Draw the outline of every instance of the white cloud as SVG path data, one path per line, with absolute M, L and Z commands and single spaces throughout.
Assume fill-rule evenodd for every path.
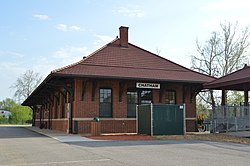
M 32 61 L 34 61 L 34 65 L 31 66 L 32 70 L 33 70 L 40 73 L 43 77 L 44 78 L 53 70 L 59 67 L 61 65 L 58 62 L 58 60 L 55 60 L 52 58 L 40 56 L 40 57 L 37 58 L 37 57 Z
M 61 31 L 67 32 L 74 31 L 82 31 L 84 30 L 79 27 L 80 26 L 73 25 L 60 24 L 56 25 L 56 29 L 57 29 Z
M 33 14 L 33 17 L 38 19 L 41 20 L 49 20 L 51 18 L 47 15 L 37 14 Z
M 6 98 L 12 98 L 14 95 L 14 90 L 9 87 L 14 84 L 16 80 L 20 75 L 22 73 L 25 71 L 25 67 L 22 67 L 24 66 L 18 64 L 18 62 L 14 62 L 2 61 L 1 59 L 0 64 L 0 71 L 4 71 L 0 73 L 1 80 L 0 87 L 0 92 L 1 92 L 0 96 L 0 100 L 2 100 Z
M 59 60 L 60 64 L 61 65 L 66 65 L 77 62 L 83 58 L 83 56 L 86 56 L 91 53 L 90 52 L 86 47 L 79 47 L 67 46 L 63 48 L 61 48 L 53 53 L 52 56 L 58 62 Z M 63 66 L 58 66 L 61 67 Z
M 20 72 L 21 71 L 25 71 L 25 68 L 19 65 L 18 63 L 10 62 L 4 61 L 6 62 L 0 62 L 0 67 L 1 71 L 5 71 L 3 74 L 7 74 L 5 72 L 11 72 L 12 74 L 8 75 L 4 75 L 7 77 L 11 77 L 14 75 L 12 75 L 14 72 L 16 74 Z
M 63 31 L 67 31 L 67 25 L 63 24 L 58 24 L 56 27 L 57 29 Z
M 42 56 L 34 58 L 34 62 L 32 66 L 30 67 L 35 71 L 40 71 L 38 72 L 44 76 L 44 79 L 50 72 L 54 70 L 68 65 L 79 61 L 85 56 L 89 55 L 90 53 L 86 47 L 82 47 L 66 46 L 67 47 L 60 48 L 54 52 L 52 52 L 50 56 Z
M 57 51 L 55 52 L 53 57 L 58 58 L 66 58 L 71 57 L 73 54 L 78 53 L 76 54 L 80 53 L 81 53 L 81 54 L 86 52 L 87 48 L 85 47 L 70 47 L 68 46 L 64 48 L 61 48 Z
M 250 1 L 244 0 L 236 0 L 238 1 L 232 0 L 225 0 L 215 3 L 210 4 L 202 8 L 204 10 L 232 10 L 245 8 L 249 8 L 250 6 Z
M 69 29 L 73 31 L 80 31 L 82 29 L 80 27 L 73 25 L 74 26 L 70 26 Z
M 16 58 L 20 58 L 24 57 L 24 54 L 18 53 L 19 52 L 8 51 L 4 51 L 0 50 L 0 57 L 3 56 L 1 57 L 6 56 L 11 56 Z
M 79 47 L 67 46 L 62 48 L 61 48 L 54 52 L 49 56 L 45 56 L 35 57 L 27 59 L 16 59 L 19 58 L 23 58 L 24 56 L 23 54 L 11 51 L 8 51 L 0 50 L 0 71 L 4 71 L 0 73 L 1 82 L 0 85 L 0 100 L 2 100 L 6 98 L 7 97 L 12 98 L 14 93 L 14 91 L 9 88 L 16 80 L 19 76 L 29 69 L 33 70 L 36 72 L 38 72 L 45 78 L 51 71 L 64 66 L 77 62 L 83 58 L 83 56 L 86 56 L 90 54 L 90 51 L 85 47 Z M 9 59 L 5 60 L 5 56 L 9 57 L 7 58 Z
M 249 20 L 247 16 L 243 17 L 237 16 L 219 16 L 214 18 L 208 19 L 203 21 L 201 25 L 203 26 L 203 30 L 208 32 L 211 31 L 209 32 L 215 31 L 219 31 L 221 28 L 220 24 L 222 23 L 223 25 L 225 22 L 229 22 L 233 24 L 234 24 L 238 22 L 240 24 L 238 24 L 241 29 L 241 27 L 245 27 L 249 26 Z
M 145 14 L 146 13 L 137 6 L 133 6 L 129 7 L 117 7 L 111 11 L 115 14 L 120 14 L 127 17 L 143 17 Z
M 95 34 L 97 35 L 93 35 L 98 38 L 98 39 L 94 41 L 94 45 L 97 47 L 100 47 L 112 41 L 114 38 L 104 35 L 99 35 Z

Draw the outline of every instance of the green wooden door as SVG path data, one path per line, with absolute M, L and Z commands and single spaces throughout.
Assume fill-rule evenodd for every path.
M 183 122 L 183 109 L 180 109 L 180 105 L 154 105 L 153 108 L 153 135 L 182 135 L 184 134 L 183 127 L 184 129 Z
M 137 121 L 138 129 L 138 133 L 141 134 L 151 135 L 151 105 L 139 105 L 137 108 Z

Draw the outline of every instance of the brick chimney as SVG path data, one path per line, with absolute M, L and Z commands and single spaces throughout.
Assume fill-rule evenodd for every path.
M 120 34 L 120 46 L 124 48 L 128 48 L 128 27 L 122 26 L 119 28 Z

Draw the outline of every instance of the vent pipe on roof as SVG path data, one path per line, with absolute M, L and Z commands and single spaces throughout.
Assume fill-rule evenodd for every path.
M 122 26 L 119 28 L 120 34 L 120 46 L 124 48 L 128 48 L 128 27 Z

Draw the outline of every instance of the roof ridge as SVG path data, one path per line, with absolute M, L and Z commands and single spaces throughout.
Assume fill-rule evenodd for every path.
M 114 43 L 115 41 L 119 39 L 120 38 L 115 38 L 115 39 L 103 46 L 93 52 L 87 56 L 85 57 L 83 57 L 83 59 L 77 62 L 67 65 L 63 67 L 61 67 L 51 71 L 51 73 L 56 73 L 68 68 L 79 64 L 83 62 L 89 58 L 94 55 L 98 52 L 105 48 L 110 44 Z

